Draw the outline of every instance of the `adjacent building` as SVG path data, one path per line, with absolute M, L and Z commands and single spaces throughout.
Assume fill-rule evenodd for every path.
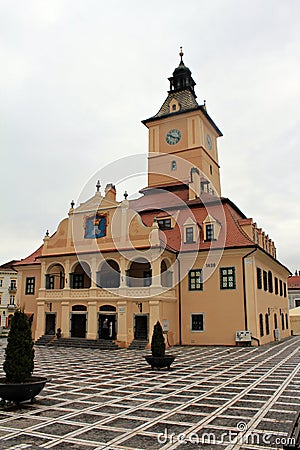
M 14 265 L 21 278 L 18 301 L 32 317 L 35 340 L 44 334 L 53 335 L 58 327 L 62 330 L 62 336 L 86 339 L 112 339 L 121 346 L 127 346 L 134 340 L 149 340 L 155 323 L 160 321 L 171 345 L 234 345 L 246 342 L 253 345 L 264 344 L 290 335 L 287 288 L 288 269 L 278 261 L 274 242 L 251 218 L 247 218 L 230 199 L 222 197 L 217 142 L 222 133 L 208 113 L 205 104 L 198 104 L 191 72 L 185 65 L 180 51 L 180 62 L 170 78 L 170 90 L 157 114 L 143 121 L 149 131 L 148 182 L 138 199 L 129 200 L 126 191 L 123 200 L 118 201 L 114 184 L 108 184 L 103 193 L 99 182 L 94 196 L 77 206 L 72 202 L 67 218 L 63 219 L 53 236 L 46 235 L 42 246 L 27 258 Z
M 16 301 L 18 274 L 12 265 L 18 261 L 13 260 L 0 266 L 0 325 L 1 329 L 5 328 L 9 328 L 11 319 L 15 309 L 16 309 Z

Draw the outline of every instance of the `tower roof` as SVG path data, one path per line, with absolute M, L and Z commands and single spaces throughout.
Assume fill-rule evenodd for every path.
M 206 109 L 205 102 L 203 105 L 199 105 L 196 99 L 194 88 L 196 84 L 192 77 L 192 74 L 189 68 L 183 63 L 183 54 L 181 46 L 179 55 L 180 59 L 179 65 L 174 69 L 172 77 L 167 78 L 170 82 L 170 89 L 167 97 L 157 114 L 141 122 L 146 125 L 149 121 L 150 122 L 173 115 L 185 113 L 197 110 L 201 110 L 204 115 L 217 132 L 220 137 L 222 133 L 208 114 Z M 178 105 L 174 110 L 170 108 L 174 102 L 174 99 Z

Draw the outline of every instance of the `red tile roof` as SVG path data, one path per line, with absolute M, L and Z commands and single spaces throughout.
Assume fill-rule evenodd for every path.
M 23 259 L 22 259 L 14 264 L 14 267 L 22 266 L 23 265 L 36 264 L 40 264 L 39 258 L 42 254 L 43 243 L 36 251 L 27 257 Z
M 290 276 L 288 279 L 288 289 L 300 289 L 300 276 Z

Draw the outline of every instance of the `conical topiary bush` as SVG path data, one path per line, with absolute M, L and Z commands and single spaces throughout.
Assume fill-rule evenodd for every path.
M 12 319 L 11 324 L 10 333 L 9 331 L 7 346 L 5 352 L 5 361 L 3 365 L 4 372 L 6 373 L 6 381 L 9 383 L 21 383 L 30 380 L 34 367 L 34 352 L 32 336 L 29 320 L 23 310 L 16 310 Z
M 165 354 L 165 339 L 164 339 L 162 327 L 159 321 L 156 321 L 158 322 L 154 325 L 154 329 L 151 342 L 151 348 L 152 356 L 157 357 L 163 357 Z

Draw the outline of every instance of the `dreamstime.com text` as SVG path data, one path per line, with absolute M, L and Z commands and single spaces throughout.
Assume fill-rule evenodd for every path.
M 169 443 L 171 444 L 178 443 L 182 444 L 189 443 L 197 445 L 202 444 L 212 444 L 212 445 L 225 443 L 236 444 L 261 445 L 295 445 L 295 439 L 284 436 L 275 436 L 270 433 L 260 433 L 247 431 L 247 424 L 241 421 L 237 425 L 236 430 L 227 430 L 220 434 L 220 429 L 216 434 L 212 428 L 212 432 L 202 432 L 181 433 L 177 434 L 168 431 L 168 428 L 165 428 L 163 433 L 158 433 L 157 438 L 158 443 L 162 445 Z

